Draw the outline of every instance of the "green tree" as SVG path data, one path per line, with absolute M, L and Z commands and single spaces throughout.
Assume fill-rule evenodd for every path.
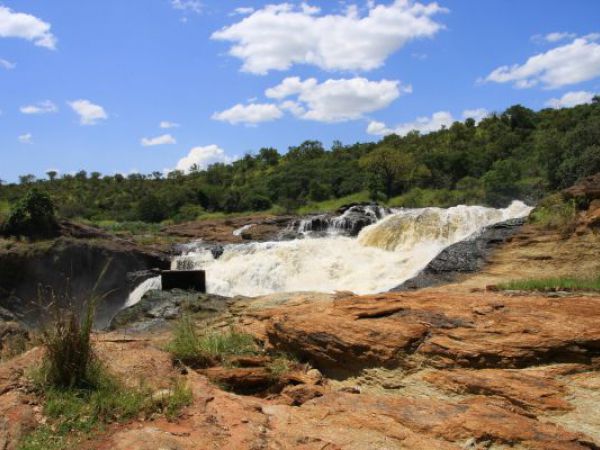
M 58 224 L 56 218 L 54 204 L 48 195 L 33 188 L 20 200 L 16 203 L 4 225 L 2 230 L 4 234 L 15 236 L 42 237 L 49 237 L 55 235 L 58 230 Z
M 393 195 L 397 184 L 402 184 L 403 189 L 407 189 L 415 178 L 419 178 L 428 175 L 428 169 L 423 165 L 418 163 L 411 154 L 403 152 L 388 145 L 384 145 L 377 148 L 373 151 L 362 158 L 359 163 L 361 167 L 367 170 L 370 174 L 372 178 L 381 180 L 385 194 L 388 199 Z

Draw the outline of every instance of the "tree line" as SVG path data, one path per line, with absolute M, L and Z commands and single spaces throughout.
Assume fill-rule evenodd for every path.
M 458 203 L 503 206 L 515 198 L 534 203 L 547 194 L 571 185 L 580 178 L 600 171 L 600 97 L 596 96 L 592 103 L 571 108 L 534 110 L 518 105 L 486 117 L 477 124 L 472 118 L 425 135 L 415 131 L 404 136 L 390 135 L 376 142 L 345 145 L 337 141 L 328 150 L 319 141 L 306 141 L 282 154 L 275 148 L 262 148 L 229 164 L 217 163 L 205 169 L 195 167 L 188 173 L 180 172 L 120 175 L 103 175 L 97 172 L 60 175 L 52 170 L 47 173 L 47 179 L 37 179 L 32 175 L 21 176 L 18 183 L 0 185 L 0 205 L 14 205 L 33 187 L 49 195 L 61 216 L 96 221 L 104 220 L 158 222 L 191 220 L 209 212 L 292 211 L 303 206 L 365 192 L 370 199 L 408 207 L 431 206 L 450 206 Z

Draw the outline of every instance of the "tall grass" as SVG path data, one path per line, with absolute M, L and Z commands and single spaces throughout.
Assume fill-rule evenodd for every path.
M 561 194 L 555 194 L 544 199 L 532 212 L 529 218 L 530 222 L 548 230 L 554 230 L 569 234 L 575 230 L 577 218 L 577 210 L 575 202 L 572 200 L 568 201 L 563 198 Z
M 175 359 L 193 367 L 206 367 L 216 363 L 225 361 L 228 357 L 237 355 L 254 354 L 259 350 L 252 335 L 239 332 L 232 328 L 222 332 L 213 331 L 201 334 L 197 332 L 193 318 L 184 314 L 175 326 L 172 339 L 167 345 L 166 349 L 172 354 Z
M 512 280 L 506 283 L 499 284 L 498 288 L 502 290 L 546 291 L 556 291 L 560 290 L 573 291 L 600 291 L 600 275 L 594 278 L 561 277 L 538 279 Z
M 192 392 L 181 382 L 177 382 L 167 393 L 156 398 L 151 389 L 142 385 L 136 388 L 127 387 L 107 371 L 95 354 L 91 337 L 96 302 L 103 297 L 94 294 L 107 269 L 108 263 L 101 273 L 86 305 L 79 315 L 72 299 L 66 294 L 67 306 L 61 305 L 61 299 L 52 294 L 49 302 L 52 313 L 49 320 L 42 326 L 41 339 L 46 351 L 41 367 L 30 374 L 37 391 L 44 400 L 44 414 L 49 420 L 48 424 L 42 425 L 24 438 L 19 448 L 26 450 L 58 449 L 77 448 L 81 439 L 91 433 L 99 431 L 108 423 L 125 421 L 139 417 L 148 417 L 156 413 L 164 413 L 169 419 L 176 418 L 181 408 L 192 402 Z
M 64 298 L 60 298 L 52 291 L 47 292 L 46 307 L 44 308 L 49 314 L 50 320 L 42 323 L 41 339 L 46 351 L 42 369 L 46 384 L 51 387 L 58 388 L 91 387 L 96 383 L 95 376 L 95 357 L 92 346 L 91 337 L 97 301 L 102 299 L 107 294 L 101 295 L 97 294 L 97 290 L 111 263 L 110 259 L 100 273 L 87 301 L 81 311 L 75 306 L 76 302 L 67 289 Z

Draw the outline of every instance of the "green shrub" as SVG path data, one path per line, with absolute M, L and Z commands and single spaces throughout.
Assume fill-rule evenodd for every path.
M 531 213 L 529 219 L 530 222 L 548 230 L 556 230 L 566 234 L 571 233 L 575 229 L 577 217 L 577 209 L 574 200 L 565 200 L 561 194 L 555 194 L 545 198 Z
M 54 236 L 57 232 L 58 226 L 55 214 L 55 208 L 49 196 L 45 193 L 41 192 L 34 188 L 29 191 L 25 196 L 18 201 L 12 209 L 2 228 L 2 232 L 6 235 L 15 236 L 42 237 L 49 237 Z
M 178 360 L 193 367 L 205 367 L 216 363 L 225 361 L 228 357 L 247 354 L 254 354 L 259 351 L 252 335 L 236 331 L 232 328 L 222 332 L 213 331 L 202 334 L 197 333 L 193 319 L 188 315 L 184 315 L 177 323 L 173 332 L 173 338 L 167 345 L 167 350 Z
M 405 194 L 393 198 L 387 203 L 391 207 L 403 207 L 412 208 L 435 207 L 448 207 L 463 203 L 457 191 L 452 191 L 445 189 L 430 189 L 414 188 Z

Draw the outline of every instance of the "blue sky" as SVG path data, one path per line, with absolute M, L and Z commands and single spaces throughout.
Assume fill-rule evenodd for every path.
M 404 1 L 317 1 L 307 2 L 184 0 L 112 0 L 75 2 L 70 0 L 0 0 L 0 179 L 11 181 L 28 172 L 41 177 L 50 168 L 66 174 L 82 169 L 107 173 L 153 172 L 230 160 L 268 145 L 283 151 L 307 139 L 317 139 L 329 146 L 334 139 L 347 143 L 374 140 L 393 132 L 402 134 L 415 127 L 425 133 L 470 115 L 476 118 L 519 102 L 534 109 L 568 106 L 589 101 L 600 89 L 600 2 L 588 0 L 510 0 L 414 2 Z

